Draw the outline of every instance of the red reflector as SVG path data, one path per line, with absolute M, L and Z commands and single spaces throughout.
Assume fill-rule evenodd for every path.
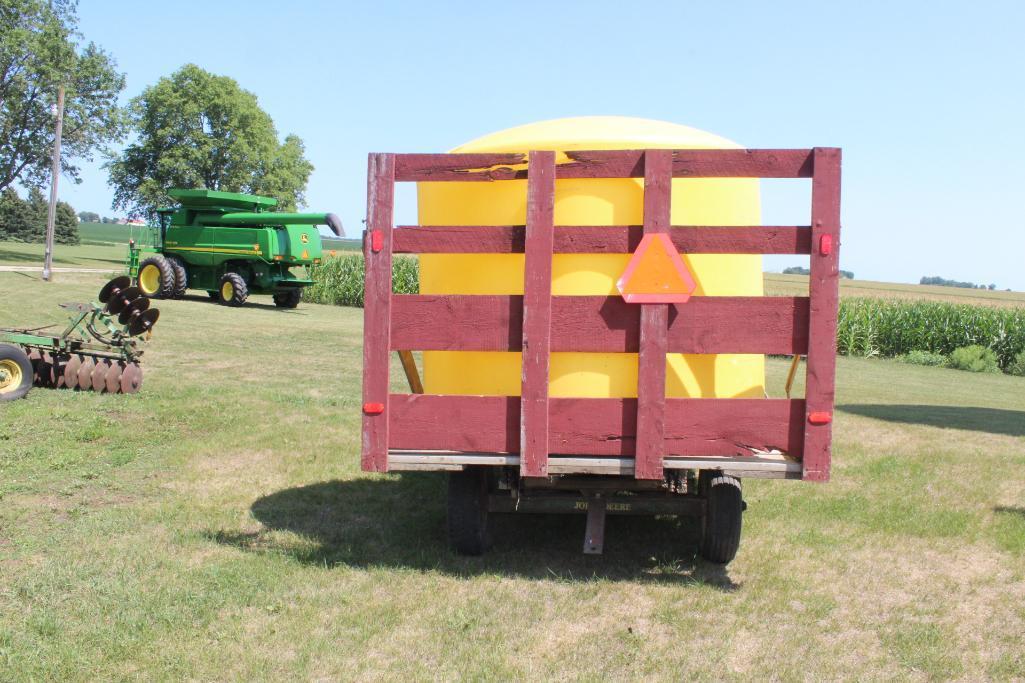
M 820 237 L 820 255 L 827 255 L 831 254 L 833 244 L 831 235 L 826 234 Z
M 379 230 L 373 230 L 371 233 L 371 248 L 374 253 L 381 251 L 383 247 L 383 233 Z
M 831 413 L 823 411 L 818 411 L 809 413 L 808 419 L 810 423 L 818 425 L 831 423 L 832 418 Z
M 365 414 L 370 415 L 377 415 L 383 413 L 384 409 L 384 403 L 369 402 L 363 404 L 363 410 Z

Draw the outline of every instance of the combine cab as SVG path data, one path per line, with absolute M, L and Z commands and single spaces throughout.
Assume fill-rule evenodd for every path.
M 341 223 L 336 215 L 328 213 L 285 213 L 272 210 L 278 201 L 268 197 L 216 191 L 176 189 L 168 193 L 181 204 L 179 208 L 158 210 L 160 222 L 152 249 L 131 245 L 129 265 L 132 277 L 144 295 L 153 298 L 182 298 L 188 289 L 203 290 L 224 305 L 241 306 L 251 293 L 272 294 L 275 305 L 282 308 L 296 308 L 301 297 L 301 289 L 313 282 L 292 272 L 295 267 L 306 267 L 321 262 L 322 248 L 318 225 L 325 225 L 340 237 L 343 233 Z

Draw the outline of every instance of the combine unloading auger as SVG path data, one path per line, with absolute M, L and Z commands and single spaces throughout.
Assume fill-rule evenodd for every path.
M 10 400 L 24 396 L 32 386 L 76 389 L 112 393 L 135 393 L 142 385 L 142 372 L 139 361 L 143 353 L 138 347 L 141 340 L 148 338 L 159 317 L 159 310 L 150 307 L 150 300 L 142 295 L 137 287 L 132 287 L 130 278 L 123 276 L 109 281 L 99 293 L 99 303 L 67 303 L 60 306 L 72 312 L 68 326 L 58 335 L 46 334 L 47 327 L 31 329 L 0 328 L 0 400 Z

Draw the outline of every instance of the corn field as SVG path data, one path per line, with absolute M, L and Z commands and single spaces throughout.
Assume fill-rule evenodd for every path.
M 312 266 L 309 271 L 315 284 L 305 288 L 303 294 L 303 301 L 326 304 L 359 307 L 364 306 L 364 286 L 365 272 L 363 255 L 359 253 L 351 253 L 337 257 L 325 259 L 321 264 Z M 396 256 L 393 260 L 393 292 L 402 294 L 419 293 L 419 263 L 415 257 Z
M 838 352 L 845 355 L 895 357 L 917 350 L 948 355 L 958 348 L 973 345 L 979 345 L 992 349 L 997 355 L 1000 367 L 1006 370 L 1014 362 L 1015 356 L 1025 350 L 1025 308 L 1005 308 L 940 302 L 857 298 L 847 298 L 840 301 L 838 332 Z

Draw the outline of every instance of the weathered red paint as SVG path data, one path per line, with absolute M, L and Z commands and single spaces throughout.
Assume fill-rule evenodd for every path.
M 555 180 L 555 157 L 553 151 L 530 152 L 527 200 L 526 246 L 524 270 L 524 295 L 522 301 L 522 372 L 520 434 L 520 475 L 526 477 L 545 477 L 548 472 L 549 402 L 548 397 L 552 298 L 552 257 Z
M 678 251 L 689 254 L 810 254 L 811 229 L 807 226 L 671 226 L 670 238 Z M 398 253 L 522 253 L 524 249 L 524 226 L 401 226 L 393 232 L 393 252 Z M 643 226 L 555 226 L 553 249 L 554 253 L 629 253 L 635 251 L 642 237 Z
M 641 306 L 638 364 L 638 391 L 637 440 L 635 451 L 635 477 L 639 479 L 661 479 L 663 475 L 662 459 L 665 452 L 664 436 L 665 428 L 665 388 L 666 356 L 668 348 L 668 303 L 646 303 Z M 671 150 L 649 150 L 644 153 L 644 236 L 667 232 L 670 227 L 672 154 Z
M 446 450 L 492 453 L 530 451 L 555 455 L 636 456 L 639 442 L 638 477 L 659 477 L 662 455 L 727 456 L 776 449 L 804 460 L 804 479 L 828 479 L 834 386 L 839 233 L 840 150 L 817 147 L 813 150 L 644 150 L 568 152 L 569 162 L 554 167 L 557 178 L 645 177 L 649 189 L 667 186 L 645 194 L 645 226 L 557 226 L 533 213 L 532 227 L 547 225 L 548 233 L 527 230 L 525 226 L 440 226 L 391 228 L 394 181 L 498 181 L 530 178 L 528 171 L 543 155 L 500 154 L 371 155 L 368 194 L 367 280 L 364 343 L 364 405 L 383 409 L 376 415 L 364 414 L 363 469 L 382 471 L 387 468 L 387 449 Z M 391 253 L 527 253 L 530 273 L 539 274 L 532 253 L 632 253 L 648 231 L 669 233 L 675 247 L 683 253 L 809 254 L 811 266 L 809 297 L 694 297 L 685 305 L 650 304 L 646 313 L 614 296 L 548 298 L 547 351 L 640 352 L 638 400 L 547 398 L 547 382 L 536 382 L 548 353 L 528 357 L 543 330 L 531 318 L 544 288 L 525 283 L 525 296 L 391 296 Z M 671 177 L 813 177 L 811 226 L 669 226 L 668 183 Z M 808 354 L 806 399 L 667 399 L 664 394 L 665 352 Z M 533 406 L 523 407 L 520 397 L 388 395 L 388 350 L 526 350 L 523 393 Z M 535 248 L 536 234 L 551 244 Z M 540 411 L 542 384 L 548 410 Z M 546 422 L 547 439 L 536 429 Z
M 741 353 L 793 355 L 806 353 L 808 340 L 808 297 L 693 297 L 683 306 L 669 305 L 668 352 L 673 353 Z M 392 295 L 391 349 L 487 351 L 518 351 L 522 346 L 522 297 L 514 295 Z M 552 298 L 551 350 L 555 352 L 637 352 L 639 347 L 640 307 L 625 303 L 620 296 L 560 296 Z
M 806 406 L 808 413 L 823 412 L 831 413 L 834 405 L 835 385 L 836 335 L 839 287 L 840 176 L 841 156 L 839 148 L 817 148 L 813 151 L 814 175 L 812 182 L 812 207 L 811 214 L 813 241 L 818 242 L 827 235 L 835 247 L 828 254 L 818 253 L 810 256 L 809 297 L 809 325 L 811 331 L 806 366 Z M 819 481 L 829 480 L 830 467 L 831 423 L 808 426 L 805 435 L 803 465 L 803 479 Z
M 373 239 L 364 241 L 365 274 L 363 404 L 382 404 L 383 410 L 377 414 L 364 413 L 362 421 L 362 468 L 369 471 L 387 471 L 387 455 L 389 444 L 387 407 L 388 403 L 392 278 L 392 259 L 391 242 L 394 182 L 394 154 L 371 154 L 368 161 L 367 230 L 380 233 L 382 242 L 380 250 L 373 250 Z
M 688 399 L 666 398 L 665 404 L 664 454 L 671 456 L 724 456 L 751 455 L 754 449 L 769 451 L 774 448 L 800 458 L 804 431 L 805 412 L 803 399 Z M 517 453 L 520 446 L 520 397 L 413 394 L 393 394 L 389 400 L 391 448 L 494 453 Z M 616 398 L 551 398 L 549 402 L 549 454 L 554 455 L 572 455 L 618 457 L 634 457 L 637 425 L 637 400 Z

